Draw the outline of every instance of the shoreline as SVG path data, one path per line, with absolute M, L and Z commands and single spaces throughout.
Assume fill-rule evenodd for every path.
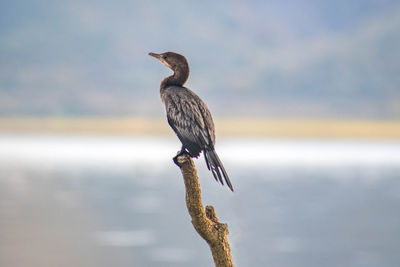
M 355 138 L 378 139 L 400 139 L 400 121 L 339 120 L 301 119 L 238 118 L 216 118 L 215 120 L 217 135 L 227 137 L 268 137 L 291 138 Z M 138 117 L 117 117 L 113 118 L 109 117 L 0 117 L 0 133 L 78 134 L 124 135 L 142 135 L 165 136 L 172 136 L 173 133 L 165 119 Z

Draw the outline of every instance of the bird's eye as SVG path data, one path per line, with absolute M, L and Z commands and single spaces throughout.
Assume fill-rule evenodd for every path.
M 162 56 L 163 59 L 167 59 L 167 56 L 165 55 Z

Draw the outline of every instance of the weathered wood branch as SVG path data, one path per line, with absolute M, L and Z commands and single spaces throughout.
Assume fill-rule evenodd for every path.
M 201 190 L 198 175 L 193 160 L 187 155 L 182 155 L 177 157 L 176 163 L 179 165 L 183 176 L 186 190 L 186 202 L 189 213 L 192 219 L 192 224 L 201 237 L 206 240 L 211 250 L 216 267 L 233 267 L 232 257 L 230 251 L 230 246 L 228 240 L 228 228 L 227 224 L 219 222 L 214 209 L 213 206 L 208 206 L 204 209 L 201 197 Z

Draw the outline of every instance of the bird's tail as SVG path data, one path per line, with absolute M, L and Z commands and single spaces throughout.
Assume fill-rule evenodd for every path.
M 214 148 L 210 149 L 206 149 L 204 150 L 204 154 L 207 166 L 207 167 L 212 173 L 214 177 L 217 182 L 219 181 L 223 186 L 224 184 L 222 178 L 221 171 L 222 173 L 226 183 L 231 190 L 232 191 L 234 191 L 231 183 L 222 163 L 219 158 Z

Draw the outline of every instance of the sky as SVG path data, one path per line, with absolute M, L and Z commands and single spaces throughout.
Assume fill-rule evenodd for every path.
M 165 114 L 159 97 L 159 83 L 172 72 L 146 54 L 153 52 L 175 51 L 186 56 L 191 68 L 191 74 L 186 85 L 204 99 L 216 117 L 242 116 L 290 118 L 381 119 L 400 119 L 400 2 L 388 0 L 320 1 L 313 0 L 297 1 L 110 1 L 48 1 L 42 0 L 0 2 L 0 116 L 143 116 L 160 117 Z

